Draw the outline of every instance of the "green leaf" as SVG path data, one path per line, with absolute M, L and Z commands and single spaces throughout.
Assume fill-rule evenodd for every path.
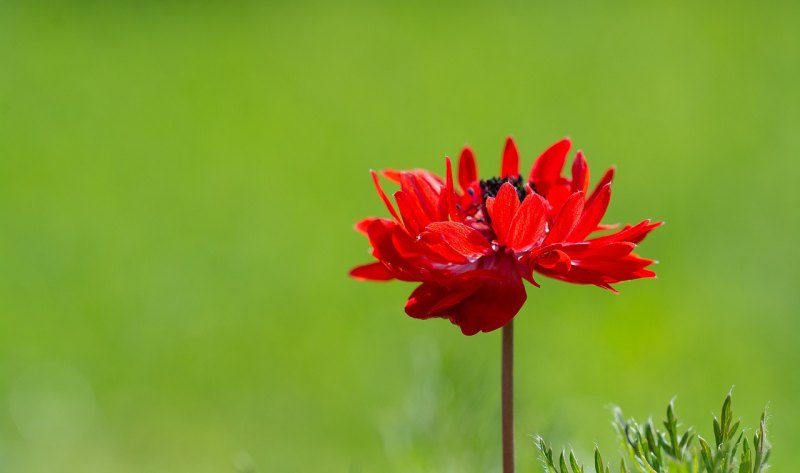
M 667 410 L 667 418 L 664 422 L 665 427 L 666 427 L 670 442 L 670 455 L 679 461 L 682 461 L 682 453 L 680 449 L 678 438 L 678 424 L 674 412 L 674 400 L 669 403 Z
M 742 444 L 742 451 L 741 455 L 739 473 L 752 473 L 752 455 L 749 443 L 745 437 Z
M 698 440 L 700 444 L 701 448 L 701 454 L 704 464 L 704 465 L 708 472 L 712 472 L 713 468 L 712 453 L 710 447 L 703 437 L 698 436 Z
M 566 464 L 564 451 L 562 450 L 559 461 L 559 464 L 561 473 L 568 473 L 567 464 Z
M 731 393 L 729 392 L 723 404 L 721 415 L 721 430 L 723 434 L 723 440 L 730 438 L 729 433 L 729 427 L 732 420 L 731 397 Z
M 583 473 L 584 469 L 582 465 L 579 465 L 572 451 L 570 451 L 569 457 L 570 465 L 572 469 L 573 473 Z
M 596 447 L 594 457 L 595 473 L 604 473 L 604 469 L 603 466 L 604 464 L 600 453 L 599 448 Z

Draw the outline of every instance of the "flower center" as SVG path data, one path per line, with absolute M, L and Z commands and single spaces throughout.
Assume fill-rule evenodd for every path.
M 485 180 L 480 180 L 480 186 L 482 193 L 482 198 L 484 202 L 487 198 L 496 196 L 502 185 L 507 182 L 511 184 L 515 187 L 518 196 L 521 201 L 526 197 L 525 183 L 522 178 L 519 176 L 515 178 L 503 178 L 495 177 Z

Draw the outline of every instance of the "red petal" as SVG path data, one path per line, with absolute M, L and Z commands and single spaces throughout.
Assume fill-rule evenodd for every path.
M 390 169 L 385 169 L 380 172 L 382 176 L 390 180 L 391 181 L 399 184 L 400 182 L 400 177 L 401 171 Z
M 540 267 L 558 274 L 563 274 L 568 272 L 571 268 L 571 259 L 567 254 L 560 250 L 552 250 L 543 255 L 536 260 L 536 264 Z
M 410 239 L 404 228 L 395 222 L 387 219 L 379 219 L 371 223 L 367 229 L 369 241 L 372 248 L 373 256 L 389 268 L 399 280 L 419 280 L 420 275 L 428 269 L 417 262 L 411 263 L 408 259 L 409 255 L 402 253 L 396 243 L 397 239 Z
M 634 226 L 627 225 L 617 232 L 590 240 L 591 243 L 603 243 L 624 241 L 638 244 L 640 242 L 655 228 L 660 226 L 665 222 L 655 222 L 653 223 L 649 220 L 645 220 Z
M 494 204 L 496 199 L 494 197 L 490 197 L 486 199 L 485 204 L 486 209 L 491 219 L 491 216 L 494 210 Z
M 446 289 L 442 286 L 430 283 L 423 283 L 414 290 L 407 301 L 405 308 L 405 312 L 410 316 L 415 318 L 424 319 L 440 316 L 445 309 L 441 309 L 438 313 L 431 310 L 446 294 Z
M 425 214 L 424 210 L 420 207 L 419 202 L 412 194 L 404 191 L 397 191 L 394 195 L 395 200 L 404 224 L 409 233 L 413 235 L 419 234 L 426 225 L 430 222 L 430 218 Z
M 381 186 L 381 182 L 378 177 L 378 173 L 371 170 L 369 174 L 372 174 L 372 182 L 375 183 L 375 189 L 377 189 L 379 195 L 383 201 L 392 216 L 399 224 L 400 220 L 400 217 L 389 199 Z
M 616 242 L 598 246 L 589 241 L 577 244 L 564 246 L 565 249 L 573 259 L 581 259 L 589 257 L 600 258 L 621 258 L 630 254 L 636 246 L 634 243 L 626 242 Z
M 503 326 L 512 320 L 522 307 L 526 299 L 525 287 L 517 276 L 509 277 L 502 281 L 490 280 L 485 281 L 474 293 L 452 309 L 453 314 L 449 317 L 452 322 L 460 327 L 464 335 L 473 335 L 479 332 L 490 332 Z
M 596 229 L 606 211 L 610 201 L 611 186 L 609 182 L 600 191 L 593 194 L 586 203 L 583 213 L 578 224 L 570 234 L 568 240 L 571 241 L 581 241 Z
M 590 180 L 590 176 L 588 164 L 582 152 L 583 151 L 578 151 L 572 165 L 572 174 L 571 191 L 574 192 L 581 191 L 587 194 Z
M 395 278 L 393 274 L 387 269 L 385 265 L 379 262 L 363 265 L 355 268 L 350 271 L 349 275 L 354 278 L 360 280 L 387 281 Z
M 571 142 L 568 138 L 564 138 L 551 146 L 538 157 L 534 164 L 529 177 L 529 181 L 533 181 L 538 191 L 546 195 L 549 190 L 550 185 L 558 180 L 565 162 L 567 153 L 571 147 Z
M 571 195 L 564 204 L 554 222 L 553 227 L 548 234 L 543 244 L 544 245 L 561 242 L 565 240 L 575 227 L 583 209 L 584 203 L 584 194 L 581 192 L 576 192 Z
M 478 179 L 478 174 L 475 157 L 473 151 L 467 146 L 465 146 L 462 151 L 459 160 L 458 178 L 461 189 L 466 192 L 470 185 Z
M 588 259 L 575 263 L 575 266 L 587 271 L 592 272 L 600 276 L 605 282 L 612 283 L 648 277 L 654 277 L 655 273 L 644 268 L 655 262 L 651 260 L 640 258 L 634 254 L 627 257 L 614 259 Z
M 540 285 L 534 278 L 534 274 L 532 269 L 530 269 L 524 276 L 524 277 L 529 283 L 538 288 L 540 287 Z
M 420 319 L 425 319 L 433 317 L 448 317 L 453 307 L 461 303 L 479 288 L 479 284 L 471 282 L 467 282 L 464 284 L 459 284 L 451 287 L 447 287 L 434 283 L 423 283 L 414 290 L 406 303 L 405 310 L 409 316 Z
M 562 246 L 564 252 L 572 259 L 571 267 L 568 273 L 561 273 L 540 265 L 535 268 L 543 274 L 572 283 L 583 284 L 592 284 L 617 292 L 609 284 L 635 279 L 654 277 L 656 273 L 645 268 L 654 262 L 653 260 L 645 259 L 631 253 L 635 245 L 629 242 L 617 242 L 602 246 L 592 242 L 585 242 Z
M 424 174 L 413 172 L 402 172 L 400 178 L 401 190 L 409 194 L 409 197 L 415 199 L 417 204 L 427 217 L 428 221 L 446 220 L 446 213 L 442 213 L 440 207 L 441 191 L 443 186 L 438 188 L 434 188 L 434 182 L 428 180 Z M 436 185 L 441 186 L 441 184 Z
M 397 256 L 392 260 L 383 257 L 379 259 L 397 273 L 402 270 L 396 277 L 402 280 L 421 281 L 430 279 L 431 271 L 434 265 L 458 263 L 469 263 L 468 259 L 454 250 L 449 246 L 440 241 L 431 245 L 424 243 L 418 238 L 412 238 L 405 231 L 398 227 L 391 235 L 392 249 Z
M 506 142 L 503 154 L 501 170 L 500 174 L 501 178 L 515 178 L 519 176 L 519 154 L 516 146 L 512 138 L 509 137 Z
M 364 235 L 369 235 L 367 230 L 372 223 L 379 220 L 387 220 L 385 219 L 371 217 L 363 219 L 356 223 L 354 227 L 356 231 Z
M 604 231 L 617 229 L 619 226 L 619 224 L 600 224 L 592 231 L 595 232 L 602 232 Z
M 551 185 L 546 195 L 546 199 L 550 203 L 551 209 L 551 215 L 556 216 L 565 202 L 573 192 L 571 192 L 571 185 L 566 182 L 556 182 Z
M 631 232 L 627 237 L 625 241 L 628 241 L 637 244 L 641 242 L 648 235 L 650 231 L 664 224 L 664 222 L 662 221 L 651 223 L 647 222 L 649 223 L 640 228 L 635 232 Z
M 432 312 L 441 313 L 451 312 L 449 309 L 462 302 L 480 287 L 480 283 L 475 281 L 470 281 L 464 280 L 463 283 L 458 284 L 453 287 L 448 287 L 446 293 L 440 297 L 430 309 Z
M 451 220 L 458 220 L 458 215 L 456 209 L 456 198 L 453 181 L 452 164 L 450 158 L 446 156 L 446 188 L 445 190 L 446 194 L 447 214 Z
M 590 198 L 599 192 L 603 187 L 612 182 L 615 174 L 615 168 L 613 166 L 606 170 L 606 171 L 591 194 Z
M 395 221 L 387 219 L 374 219 L 365 229 L 370 244 L 375 251 L 382 245 L 385 244 L 385 240 L 391 239 L 391 234 L 399 225 Z M 374 250 L 373 255 L 374 253 L 377 258 L 378 256 Z M 391 245 L 390 240 L 389 243 Z
M 520 204 L 516 189 L 512 184 L 506 182 L 501 187 L 491 205 L 487 205 L 487 210 L 490 214 L 491 224 L 496 234 L 498 243 L 505 246 L 513 218 Z
M 510 227 L 508 238 L 508 247 L 517 252 L 526 251 L 540 241 L 545 231 L 547 220 L 547 213 L 545 203 L 542 197 L 537 194 L 529 194 L 519 207 L 514 217 Z
M 476 259 L 492 251 L 491 244 L 476 230 L 468 226 L 458 222 L 435 222 L 428 225 L 420 236 L 423 242 L 432 248 L 438 248 L 442 243 L 460 255 L 470 260 Z
M 610 282 L 606 281 L 602 276 L 577 266 L 573 266 L 568 273 L 560 274 L 541 272 L 545 275 L 571 283 L 576 284 L 592 284 L 612 291 L 616 293 L 617 291 L 610 286 Z

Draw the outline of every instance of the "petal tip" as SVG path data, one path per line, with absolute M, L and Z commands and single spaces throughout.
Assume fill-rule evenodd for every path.
M 501 177 L 503 178 L 519 176 L 519 153 L 515 142 L 510 135 L 506 140 L 503 152 L 501 168 Z

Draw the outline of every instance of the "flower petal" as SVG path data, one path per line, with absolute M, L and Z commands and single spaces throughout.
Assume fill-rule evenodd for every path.
M 519 164 L 520 160 L 518 151 L 513 139 L 514 138 L 508 137 L 504 149 L 502 160 L 501 172 L 500 174 L 501 178 L 515 178 L 519 176 Z
M 634 243 L 626 242 L 615 242 L 602 245 L 597 245 L 590 241 L 579 243 L 565 246 L 571 257 L 578 260 L 588 257 L 601 258 L 621 258 L 630 254 L 636 246 Z
M 355 230 L 364 235 L 368 235 L 368 229 L 371 224 L 376 221 L 381 220 L 388 220 L 386 219 L 377 218 L 373 217 L 369 217 L 361 220 L 354 225 Z
M 548 234 L 543 244 L 544 245 L 561 242 L 565 240 L 575 227 L 582 212 L 584 205 L 584 194 L 581 192 L 576 192 L 571 195 L 564 204 L 558 214 L 553 223 L 553 227 Z
M 581 241 L 591 233 L 596 230 L 608 207 L 610 201 L 611 187 L 610 182 L 597 192 L 592 194 L 586 203 L 580 220 L 569 236 L 567 241 Z
M 394 195 L 395 200 L 404 224 L 407 230 L 412 235 L 418 235 L 426 225 L 430 223 L 430 219 L 421 207 L 418 200 L 411 193 L 404 191 L 397 191 Z
M 470 147 L 465 146 L 462 151 L 459 160 L 458 178 L 461 189 L 466 192 L 472 183 L 478 180 L 478 173 L 474 154 Z
M 380 197 L 383 201 L 390 213 L 399 224 L 401 220 L 394 207 L 384 191 L 381 186 L 378 175 L 374 170 L 370 170 L 371 174 L 375 187 Z
M 379 262 L 367 264 L 352 269 L 349 274 L 352 278 L 359 280 L 388 281 L 396 278 L 395 277 L 392 272 L 387 269 L 385 265 Z
M 405 310 L 409 316 L 420 319 L 425 319 L 435 317 L 449 317 L 452 312 L 453 307 L 461 303 L 478 289 L 480 285 L 473 281 L 459 279 L 459 283 L 452 286 L 446 286 L 430 282 L 423 283 L 414 290 L 406 303 Z
M 563 251 L 557 249 L 544 253 L 543 255 L 536 259 L 536 263 L 540 269 L 544 269 L 557 274 L 563 274 L 568 272 L 571 268 L 571 258 Z
M 524 286 L 520 278 L 515 276 L 510 276 L 503 280 L 488 279 L 473 293 L 461 303 L 451 309 L 453 313 L 449 317 L 452 323 L 458 325 L 464 335 L 473 335 L 479 332 L 490 332 L 500 328 L 512 320 L 522 307 L 527 297 Z
M 419 280 L 420 275 L 427 271 L 427 264 L 423 261 L 410 262 L 410 258 L 416 257 L 416 253 L 407 253 L 397 244 L 397 240 L 410 239 L 404 228 L 399 224 L 389 219 L 376 219 L 366 229 L 373 256 L 387 267 L 394 274 L 397 279 L 406 280 Z
M 627 225 L 618 231 L 614 233 L 596 238 L 588 241 L 595 244 L 601 243 L 618 242 L 629 242 L 637 244 L 643 240 L 652 230 L 662 225 L 665 222 L 652 222 L 648 219 L 647 219 L 634 226 Z
M 538 191 L 545 195 L 549 192 L 550 186 L 560 178 L 567 154 L 571 146 L 571 142 L 567 137 L 552 145 L 539 156 L 533 166 L 529 178 L 535 185 Z
M 392 169 L 383 169 L 380 173 L 382 176 L 395 183 L 400 184 L 400 175 L 401 171 Z
M 572 192 L 582 191 L 587 194 L 590 180 L 590 176 L 588 164 L 582 151 L 578 151 L 572 165 L 572 175 L 571 188 Z
M 425 319 L 433 317 L 441 316 L 446 307 L 441 308 L 437 311 L 432 310 L 435 305 L 446 295 L 447 291 L 443 286 L 431 283 L 423 283 L 414 290 L 410 296 L 405 306 L 405 311 L 409 316 L 420 319 Z
M 571 185 L 563 179 L 560 178 L 559 181 L 551 184 L 546 194 L 546 198 L 550 205 L 551 209 L 551 215 L 556 216 L 566 201 L 573 193 L 571 190 Z
M 410 198 L 414 199 L 419 207 L 427 217 L 427 222 L 442 220 L 446 220 L 446 213 L 443 213 L 440 205 L 441 197 L 441 193 L 444 186 L 428 179 L 423 174 L 414 172 L 407 172 L 403 171 L 400 176 L 401 191 L 408 193 Z
M 520 203 L 515 186 L 507 182 L 502 185 L 497 194 L 496 198 L 490 199 L 487 199 L 487 210 L 491 220 L 491 224 L 497 237 L 498 244 L 505 245 L 513 218 L 516 213 Z M 491 199 L 493 203 L 489 204 L 489 200 Z
M 576 284 L 593 284 L 617 292 L 610 284 L 634 279 L 655 277 L 655 273 L 645 268 L 655 262 L 653 260 L 642 258 L 632 253 L 635 244 L 628 242 L 614 242 L 607 244 L 599 244 L 593 241 L 562 245 L 560 249 L 571 259 L 571 266 L 568 272 L 557 271 L 543 263 L 543 257 L 537 260 L 536 270 L 544 275 Z
M 373 249 L 373 255 L 380 259 L 382 258 L 377 254 L 382 248 L 382 247 L 387 245 L 387 239 L 388 241 L 388 246 L 393 248 L 391 241 L 391 235 L 395 228 L 399 227 L 399 224 L 392 220 L 386 219 L 373 219 L 365 229 L 369 242 Z
M 466 260 L 472 261 L 493 251 L 491 245 L 477 230 L 458 222 L 433 222 L 426 227 L 420 235 L 421 241 L 434 250 L 441 250 L 442 244 L 448 249 L 453 251 L 465 259 L 461 261 L 451 261 L 454 262 L 466 262 Z
M 508 238 L 508 247 L 517 252 L 526 251 L 539 242 L 544 235 L 547 221 L 547 213 L 544 199 L 539 194 L 528 194 L 517 210 L 510 227 Z
M 574 267 L 598 275 L 605 283 L 613 283 L 642 278 L 650 278 L 655 276 L 655 272 L 643 268 L 650 265 L 655 261 L 638 257 L 637 255 L 632 254 L 622 258 L 592 258 L 584 259 L 574 263 Z
M 452 168 L 452 163 L 449 157 L 446 157 L 446 188 L 445 186 L 447 213 L 450 220 L 457 220 L 458 216 L 456 208 L 456 197 L 454 188 Z
M 589 198 L 590 198 L 599 192 L 603 187 L 612 182 L 615 175 L 615 167 L 611 166 L 613 167 L 608 168 L 602 177 L 593 191 Z

